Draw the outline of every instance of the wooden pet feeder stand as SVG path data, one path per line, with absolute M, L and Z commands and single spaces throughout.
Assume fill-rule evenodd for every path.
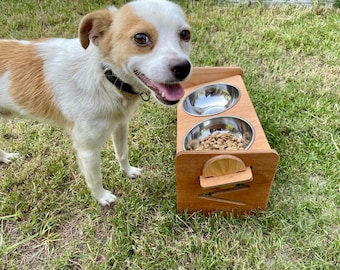
M 177 147 L 175 163 L 176 169 L 177 211 L 195 212 L 200 211 L 206 214 L 214 212 L 232 213 L 236 215 L 250 214 L 255 210 L 262 211 L 266 209 L 272 184 L 279 159 L 279 155 L 275 150 L 271 149 L 246 89 L 242 79 L 242 70 L 237 67 L 203 67 L 194 69 L 191 79 L 183 83 L 185 90 L 185 96 L 178 105 L 177 116 Z M 234 116 L 247 120 L 253 127 L 255 135 L 253 143 L 248 150 L 206 150 L 200 151 L 183 149 L 183 141 L 188 131 L 194 126 L 202 121 L 217 116 Z M 183 108 L 183 100 L 193 91 L 203 86 L 217 83 L 229 84 L 238 88 L 240 92 L 240 97 L 238 101 L 232 108 L 212 116 L 194 116 L 187 113 Z

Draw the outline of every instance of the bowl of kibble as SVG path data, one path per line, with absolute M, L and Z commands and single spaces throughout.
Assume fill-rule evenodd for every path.
M 188 132 L 184 138 L 183 147 L 186 150 L 247 150 L 253 143 L 255 136 L 255 131 L 251 124 L 242 118 L 231 116 L 222 116 L 220 117 L 210 118 L 199 123 L 190 130 Z
M 204 86 L 195 90 L 184 99 L 183 104 L 183 108 L 185 112 L 191 115 L 196 116 L 208 116 L 220 113 L 225 111 L 229 109 L 235 105 L 238 101 L 240 97 L 240 92 L 238 88 L 232 85 L 228 84 L 212 84 Z

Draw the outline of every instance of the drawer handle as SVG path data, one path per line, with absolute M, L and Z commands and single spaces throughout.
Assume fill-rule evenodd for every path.
M 226 186 L 231 185 L 242 184 L 247 183 L 252 181 L 253 179 L 252 171 L 250 167 L 246 167 L 243 161 L 235 156 L 229 155 L 220 155 L 214 157 L 210 159 L 204 164 L 203 169 L 203 175 L 199 177 L 200 181 L 200 186 L 204 189 L 214 188 Z
M 253 177 L 252 172 L 250 167 L 246 167 L 245 171 L 241 171 L 234 173 L 226 175 L 218 176 L 207 177 L 201 176 L 199 177 L 200 181 L 200 184 L 203 189 L 213 188 L 227 186 L 225 185 L 240 184 L 247 183 L 252 181 Z

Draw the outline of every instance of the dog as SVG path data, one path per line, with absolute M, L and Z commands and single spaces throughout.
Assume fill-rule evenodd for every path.
M 189 58 L 190 52 L 190 27 L 181 8 L 175 3 L 164 0 L 137 0 L 126 4 L 118 9 L 98 10 L 84 16 L 79 25 L 78 38 L 73 39 L 53 38 L 30 41 L 0 40 L 0 116 L 8 117 L 14 115 L 23 116 L 54 123 L 65 128 L 70 135 L 76 152 L 80 169 L 93 196 L 103 206 L 109 205 L 116 200 L 116 196 L 103 187 L 100 165 L 100 154 L 103 146 L 111 134 L 115 153 L 121 169 L 129 178 L 137 178 L 141 173 L 141 169 L 130 165 L 128 158 L 128 124 L 134 113 L 142 96 L 150 94 L 162 105 L 174 105 L 183 97 L 184 91 L 179 83 L 191 77 L 192 65 Z M 18 153 L 7 153 L 0 149 L 0 162 L 8 163 L 18 157 Z

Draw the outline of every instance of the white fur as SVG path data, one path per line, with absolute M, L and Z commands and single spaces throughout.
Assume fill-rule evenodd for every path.
M 121 79 L 133 86 L 134 90 L 141 93 L 154 92 L 133 73 L 137 70 L 153 81 L 161 83 L 176 83 L 181 80 L 176 79 L 169 70 L 169 63 L 185 61 L 189 62 L 190 44 L 179 39 L 178 35 L 180 31 L 189 27 L 180 8 L 176 5 L 168 1 L 146 0 L 133 2 L 128 4 L 133 13 L 153 26 L 158 34 L 158 40 L 150 52 L 131 55 L 127 55 L 126 61 L 116 61 L 117 55 L 112 53 L 108 56 L 103 57 L 103 52 L 108 50 L 105 44 L 117 45 L 116 39 L 102 45 L 103 36 L 93 31 L 88 33 L 88 38 L 91 42 L 87 48 L 79 39 L 50 39 L 32 42 L 24 41 L 11 42 L 15 45 L 34 46 L 43 62 L 43 69 L 44 79 L 48 84 L 53 97 L 53 106 L 61 113 L 62 117 L 57 119 L 45 119 L 46 115 L 34 110 L 34 104 L 25 105 L 19 104 L 13 95 L 12 82 L 12 75 L 16 72 L 10 64 L 5 69 L 0 66 L 0 116 L 13 114 L 56 122 L 64 127 L 70 133 L 79 161 L 79 165 L 87 184 L 93 195 L 101 205 L 108 205 L 116 200 L 116 196 L 109 191 L 103 188 L 100 166 L 100 154 L 102 147 L 111 134 L 113 140 L 116 156 L 122 171 L 132 178 L 138 177 L 141 173 L 141 169 L 131 166 L 128 160 L 128 146 L 127 142 L 128 124 L 134 113 L 140 96 L 123 93 L 107 80 L 102 69 L 102 64 L 109 66 Z M 6 153 L 0 149 L 0 162 L 8 163 L 19 155 L 15 153 Z M 112 22 L 108 32 L 112 31 L 115 20 L 120 10 L 111 9 Z M 28 86 L 23 85 L 20 94 L 25 95 Z M 30 72 L 29 67 L 23 68 L 22 72 Z M 139 27 L 137 34 L 144 30 Z M 80 29 L 87 20 L 81 22 Z M 29 74 L 34 78 L 36 74 Z M 186 74 L 185 79 L 191 74 Z

